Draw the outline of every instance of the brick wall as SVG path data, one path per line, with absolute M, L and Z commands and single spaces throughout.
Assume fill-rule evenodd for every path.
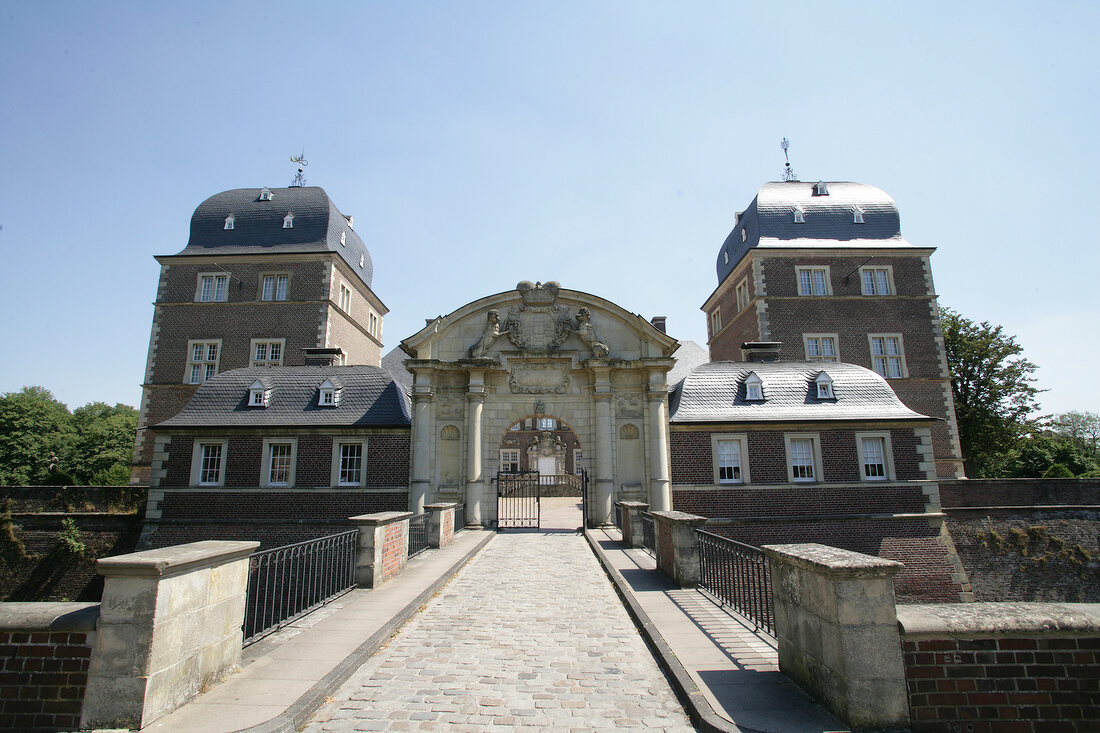
M 381 581 L 385 581 L 399 573 L 403 566 L 403 562 L 406 558 L 408 537 L 408 520 L 391 523 L 385 526 L 382 557 L 382 574 Z
M 903 652 L 913 732 L 924 733 L 971 731 L 989 733 L 1027 733 L 1043 731 L 1100 731 L 1100 636 L 1081 637 L 1063 636 L 1033 638 L 1009 635 L 998 638 L 903 639 Z
M 675 510 L 712 518 L 785 517 L 815 515 L 839 515 L 878 513 L 920 513 L 926 510 L 926 498 L 920 485 L 904 484 L 870 485 L 858 485 L 801 487 L 696 489 L 676 488 L 673 495 Z
M 1100 478 L 1080 478 L 1039 479 L 974 479 L 963 481 L 944 481 L 940 482 L 941 503 L 946 508 L 985 507 L 1022 507 L 1059 505 L 1100 506 Z

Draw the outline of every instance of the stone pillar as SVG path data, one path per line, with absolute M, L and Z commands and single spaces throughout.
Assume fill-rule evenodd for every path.
M 698 585 L 700 578 L 700 556 L 695 529 L 705 524 L 707 518 L 678 511 L 651 511 L 654 521 L 657 569 L 685 588 Z
M 142 728 L 175 709 L 240 665 L 249 555 L 259 547 L 259 542 L 202 541 L 97 560 L 96 571 L 105 577 L 95 649 L 92 654 L 80 728 Z
M 904 567 L 901 563 L 817 544 L 765 545 L 769 561 L 780 669 L 851 726 L 862 728 L 908 728 L 908 700 L 892 578 Z
M 425 507 L 429 514 L 428 519 L 428 542 L 430 547 L 440 548 L 446 546 L 452 542 L 455 530 L 454 520 L 457 503 L 453 502 L 442 502 L 428 505 Z
M 657 511 L 668 511 L 672 509 L 669 470 L 669 439 L 667 413 L 667 393 L 663 380 L 657 390 L 652 384 L 648 395 L 650 424 L 649 433 L 651 439 L 650 454 L 650 475 L 649 498 L 651 506 Z
M 467 455 L 466 520 L 468 524 L 486 525 L 482 507 L 484 490 L 482 458 L 482 418 L 485 396 L 484 392 L 470 392 L 466 395 L 468 400 Z
M 408 563 L 408 547 L 409 519 L 413 516 L 411 512 L 390 511 L 351 517 L 348 519 L 359 529 L 355 565 L 355 576 L 358 587 L 373 588 L 401 572 Z
M 592 507 L 592 519 L 597 526 L 610 524 L 612 519 L 613 477 L 613 432 L 611 416 L 611 392 L 597 392 L 594 396 L 596 407 L 596 457 L 595 500 Z
M 643 531 L 641 515 L 649 510 L 649 505 L 643 502 L 631 501 L 621 501 L 616 503 L 621 507 L 623 542 L 630 548 L 636 548 L 643 547 Z
M 423 513 L 429 495 L 431 483 L 430 448 L 433 425 L 431 417 L 431 405 L 433 396 L 429 386 L 416 385 L 413 392 L 412 459 L 409 502 L 411 511 L 416 514 Z

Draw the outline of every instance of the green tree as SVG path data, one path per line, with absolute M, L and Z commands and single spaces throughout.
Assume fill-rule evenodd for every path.
M 124 466 L 127 477 L 132 460 L 139 411 L 130 406 L 122 404 L 110 406 L 102 402 L 93 402 L 73 410 L 72 418 L 76 434 L 71 446 L 67 467 L 81 484 L 99 484 L 104 481 L 115 483 L 122 473 L 116 466 Z
M 56 400 L 51 392 L 40 386 L 29 386 L 18 392 L 0 394 L 0 485 L 38 485 L 48 482 L 51 467 L 62 469 L 61 459 L 68 455 L 74 435 L 72 417 L 66 405 Z
M 1088 449 L 1091 454 L 1096 454 L 1098 441 L 1100 437 L 1100 414 L 1090 412 L 1070 411 L 1055 416 L 1051 422 L 1052 427 L 1059 433 Z
M 1014 477 L 1035 477 L 1050 476 L 1049 470 L 1055 466 L 1060 466 L 1067 471 L 1069 476 L 1080 476 L 1096 471 L 1097 464 L 1083 447 L 1074 441 L 1060 434 L 1037 430 L 1019 442 L 1016 448 L 1006 456 L 1006 470 L 1004 474 Z
M 994 326 L 987 322 L 976 323 L 947 308 L 941 308 L 940 312 L 960 440 L 967 475 L 976 478 L 1004 475 L 1008 457 L 1019 441 L 1035 424 L 1029 417 L 1038 409 L 1035 397 L 1040 390 L 1035 386 L 1033 374 L 1038 366 L 1021 356 L 1023 349 L 1000 325 Z

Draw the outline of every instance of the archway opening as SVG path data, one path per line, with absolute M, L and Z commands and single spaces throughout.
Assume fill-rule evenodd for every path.
M 513 423 L 502 435 L 499 446 L 499 469 L 502 475 L 538 472 L 539 514 L 539 527 L 541 531 L 577 531 L 583 523 L 583 476 L 584 462 L 583 447 L 576 434 L 566 422 L 553 416 L 544 414 L 531 414 Z

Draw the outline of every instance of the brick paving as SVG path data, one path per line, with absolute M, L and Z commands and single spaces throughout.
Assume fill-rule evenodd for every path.
M 583 538 L 573 532 L 529 532 L 501 533 L 430 604 L 345 684 L 304 729 L 310 733 L 387 730 L 493 731 L 525 727 L 567 731 L 633 728 L 675 731 L 693 731 L 691 723 Z

